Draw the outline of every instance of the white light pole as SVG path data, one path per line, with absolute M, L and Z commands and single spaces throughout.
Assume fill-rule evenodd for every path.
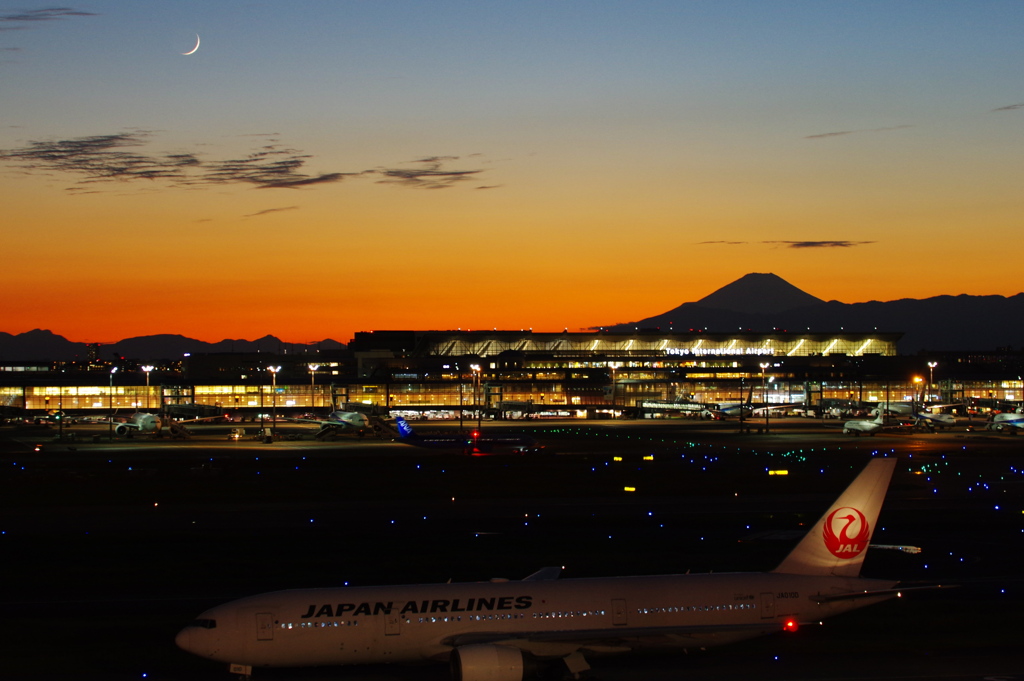
M 767 394 L 766 369 L 771 365 L 768 363 L 760 363 L 759 365 L 761 369 L 762 379 L 762 397 L 763 407 L 765 411 L 765 432 L 769 433 L 769 417 L 770 411 L 768 407 Z
M 319 364 L 311 363 L 307 365 L 309 369 L 311 376 L 311 394 L 310 407 L 311 409 L 315 407 L 315 372 L 320 368 Z
M 927 363 L 929 368 L 929 390 L 930 392 L 934 383 L 934 370 L 937 365 L 937 361 L 931 361 Z
M 480 402 L 478 396 L 478 389 L 480 386 L 481 368 L 478 364 L 474 364 L 470 367 L 473 372 L 474 378 L 474 404 L 477 411 L 478 421 L 478 426 L 477 430 L 479 431 L 481 427 L 481 422 L 482 416 Z
M 277 417 L 276 408 L 276 376 L 282 366 L 268 366 L 267 369 L 272 374 L 272 423 L 271 427 L 272 435 L 276 435 L 276 421 Z
M 150 373 L 155 367 L 152 365 L 145 365 L 140 368 L 145 372 L 146 380 L 146 404 L 145 408 L 148 409 L 150 408 Z
M 109 381 L 108 406 L 111 415 L 108 418 L 108 431 L 109 439 L 113 440 L 113 378 L 119 367 L 113 367 L 110 372 Z

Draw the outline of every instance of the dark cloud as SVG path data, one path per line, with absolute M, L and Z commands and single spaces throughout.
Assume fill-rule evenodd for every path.
M 184 180 L 186 168 L 198 166 L 200 161 L 193 155 L 185 153 L 161 155 L 149 155 L 126 150 L 144 145 L 151 133 L 141 131 L 52 141 L 35 141 L 20 149 L 0 150 L 0 160 L 11 162 L 26 171 L 61 171 L 85 176 L 84 182 L 145 179 Z
M 63 140 L 31 141 L 21 148 L 0 150 L 0 161 L 5 161 L 28 173 L 61 172 L 82 177 L 70 190 L 80 192 L 86 184 L 114 181 L 147 180 L 164 180 L 173 185 L 195 187 L 230 184 L 244 184 L 260 189 L 293 189 L 339 182 L 350 176 L 384 177 L 376 181 L 410 187 L 434 189 L 445 188 L 483 171 L 480 170 L 447 170 L 443 165 L 458 158 L 454 156 L 437 156 L 412 161 L 410 168 L 385 168 L 368 171 L 308 173 L 304 168 L 311 155 L 276 144 L 274 140 L 241 158 L 207 161 L 192 153 L 145 153 L 139 148 L 150 143 L 153 133 L 149 131 L 129 131 L 115 134 L 83 137 Z
M 345 176 L 361 174 L 337 172 L 317 175 L 309 175 L 299 172 L 310 155 L 303 154 L 293 149 L 280 148 L 276 145 L 269 145 L 243 158 L 209 163 L 204 166 L 204 172 L 196 182 L 213 184 L 236 183 L 245 183 L 254 185 L 258 188 L 295 188 L 303 186 L 341 181 Z
M 260 216 L 272 213 L 299 209 L 299 206 L 293 206 L 282 207 L 265 209 L 257 212 L 245 215 L 242 217 L 253 217 Z
M 846 135 L 853 133 L 857 131 L 840 131 L 834 132 L 824 133 L 806 136 L 805 139 L 813 139 L 831 137 Z
M 26 27 L 18 24 L 29 24 L 48 21 L 59 20 L 67 17 L 78 16 L 97 16 L 97 14 L 64 7 L 48 8 L 3 14 L 0 14 L 0 30 L 19 30 Z M 9 26 L 4 24 L 15 24 Z
M 1024 103 L 1015 104 L 999 107 L 992 110 L 992 112 L 1001 111 L 1006 111 L 1015 110 L 1019 109 L 1024 108 Z
M 711 244 L 732 245 L 764 244 L 773 245 L 781 245 L 790 248 L 802 249 L 807 248 L 845 248 L 874 243 L 874 241 L 850 241 L 846 240 L 812 241 L 799 241 L 777 240 L 750 242 L 744 241 L 708 241 L 698 242 L 697 245 L 707 245 Z
M 426 189 L 442 189 L 450 187 L 457 183 L 468 179 L 483 170 L 447 170 L 442 167 L 445 162 L 459 159 L 455 156 L 435 156 L 412 161 L 419 167 L 407 168 L 382 168 L 374 171 L 385 177 L 377 183 L 392 184 L 397 184 L 401 186 Z
M 910 125 L 899 125 L 897 126 L 883 127 L 872 129 L 865 129 L 841 131 L 829 132 L 805 136 L 804 139 L 817 139 L 840 136 L 858 133 L 863 133 L 884 132 L 914 127 Z
M 785 246 L 789 248 L 803 249 L 806 248 L 845 248 L 874 243 L 874 241 L 858 241 L 834 240 L 832 241 L 765 241 L 759 242 L 765 244 L 776 244 Z

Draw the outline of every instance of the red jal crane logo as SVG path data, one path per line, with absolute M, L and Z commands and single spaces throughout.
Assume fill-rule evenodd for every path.
M 827 516 L 824 524 L 823 537 L 826 548 L 834 555 L 839 558 L 852 558 L 858 556 L 867 548 L 870 535 L 869 525 L 863 513 L 853 507 L 842 507 L 835 510 Z

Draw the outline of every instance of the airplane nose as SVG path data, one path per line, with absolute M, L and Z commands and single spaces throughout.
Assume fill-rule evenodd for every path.
M 187 628 L 182 630 L 176 635 L 175 644 L 184 651 L 192 652 L 191 645 L 191 631 Z

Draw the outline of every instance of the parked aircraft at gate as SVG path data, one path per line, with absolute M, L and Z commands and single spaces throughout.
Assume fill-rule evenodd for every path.
M 992 422 L 988 425 L 988 429 L 1004 431 L 1014 434 L 1019 430 L 1024 429 L 1024 408 L 1020 408 L 1016 413 L 1000 413 L 995 415 Z
M 332 412 L 324 419 L 287 418 L 289 422 L 312 423 L 320 425 L 321 430 L 316 437 L 320 437 L 329 433 L 357 432 L 364 431 L 369 428 L 369 418 L 363 413 L 337 410 Z
M 111 424 L 115 435 L 122 437 L 130 437 L 136 434 L 144 434 L 160 436 L 165 426 L 173 437 L 189 437 L 190 433 L 183 423 L 195 423 L 223 419 L 223 416 L 197 418 L 184 421 L 174 421 L 156 414 L 144 412 L 136 412 L 124 417 L 115 416 L 93 419 L 91 423 L 104 424 Z
M 928 410 L 956 406 L 955 404 L 930 405 L 913 402 L 897 402 L 888 404 L 886 408 L 894 414 L 912 417 L 915 421 L 915 425 L 924 425 L 930 428 L 942 428 L 953 427 L 957 424 L 955 417 L 951 414 L 933 412 Z
M 588 668 L 586 656 L 661 649 L 681 649 L 722 644 L 801 627 L 831 616 L 898 596 L 897 581 L 861 578 L 859 574 L 896 461 L 892 458 L 874 458 L 775 570 L 765 573 L 721 573 L 556 580 L 558 569 L 546 569 L 524 580 L 422 585 L 353 587 L 279 591 L 240 599 L 205 611 L 175 637 L 178 646 L 196 655 L 231 664 L 232 671 L 246 674 L 258 666 L 310 666 L 398 662 L 449 661 L 455 678 L 464 681 L 519 681 L 537 666 L 563 664 L 573 675 Z
M 872 420 L 851 420 L 844 423 L 843 429 L 843 433 L 847 434 L 851 433 L 857 436 L 863 433 L 873 436 L 877 432 L 881 430 L 885 427 L 885 416 L 883 408 L 876 409 L 876 418 Z

